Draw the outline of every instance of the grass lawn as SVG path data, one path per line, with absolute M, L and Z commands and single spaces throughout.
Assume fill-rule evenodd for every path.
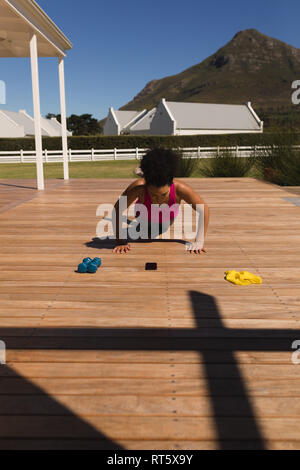
M 69 170 L 70 178 L 135 178 L 134 170 L 139 164 L 137 160 L 132 160 L 122 161 L 87 162 L 73 162 L 69 163 Z M 17 163 L 15 164 L 0 164 L 0 179 L 19 178 L 36 178 L 36 163 Z M 45 178 L 63 178 L 63 163 L 44 163 L 44 174 Z M 261 176 L 256 169 L 252 169 L 247 176 L 257 178 L 261 178 Z M 192 177 L 202 177 L 200 172 L 201 164 L 201 160 L 199 163 L 199 168 L 190 175 Z
M 134 170 L 138 165 L 138 161 L 134 160 L 132 161 L 115 161 L 93 162 L 73 162 L 69 163 L 69 170 L 70 178 L 134 178 Z M 36 163 L 17 163 L 15 164 L 0 164 L 0 178 L 36 178 Z M 45 178 L 63 178 L 63 163 L 44 163 L 44 174 Z

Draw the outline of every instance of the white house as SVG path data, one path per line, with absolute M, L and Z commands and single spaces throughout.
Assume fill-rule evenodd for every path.
M 142 111 L 127 111 L 115 110 L 110 106 L 108 115 L 104 125 L 103 131 L 104 135 L 119 135 L 125 133 L 129 133 L 130 127 L 138 121 L 142 117 L 147 113 L 146 109 Z
M 0 138 L 27 137 L 34 137 L 35 133 L 34 120 L 31 116 L 27 114 L 25 110 L 19 110 L 19 112 L 10 111 L 5 109 L 0 109 Z M 60 123 L 54 118 L 48 119 L 41 117 L 41 132 L 43 136 L 53 137 L 62 136 L 62 127 Z M 72 136 L 72 132 L 67 131 L 67 136 Z
M 154 108 L 149 111 L 134 124 L 131 126 L 129 130 L 130 134 L 137 135 L 145 135 L 150 134 L 151 127 L 151 123 L 154 117 L 156 112 L 156 108 Z
M 4 113 L 1 109 L 0 112 L 0 138 L 5 138 L 24 137 L 25 133 L 24 126 L 23 126 L 19 124 L 6 113 Z
M 180 102 L 175 102 L 167 101 L 162 97 L 150 125 L 150 133 L 153 135 L 187 135 L 210 134 L 252 133 L 263 133 L 263 121 L 261 121 L 251 106 L 251 101 L 241 105 Z

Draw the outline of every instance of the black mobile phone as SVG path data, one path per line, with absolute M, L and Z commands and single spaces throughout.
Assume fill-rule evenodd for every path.
M 151 263 L 149 262 L 145 264 L 145 270 L 157 270 L 157 263 Z

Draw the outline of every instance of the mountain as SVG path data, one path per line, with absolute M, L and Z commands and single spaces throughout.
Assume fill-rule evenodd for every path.
M 255 110 L 284 111 L 291 110 L 295 111 L 295 106 L 291 101 L 292 90 L 291 85 L 294 80 L 300 79 L 300 50 L 279 40 L 265 35 L 254 29 L 248 29 L 236 33 L 232 40 L 200 63 L 185 70 L 178 74 L 159 79 L 152 80 L 128 103 L 119 109 L 124 110 L 141 110 L 145 108 L 150 109 L 158 104 L 162 97 L 169 101 L 200 102 L 238 104 L 250 101 Z M 299 113 L 299 106 L 296 111 Z

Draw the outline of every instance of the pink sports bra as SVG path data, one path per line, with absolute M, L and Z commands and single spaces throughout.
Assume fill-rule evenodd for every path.
M 178 214 L 179 210 L 179 205 L 177 202 L 176 204 L 175 186 L 173 182 L 170 188 L 170 194 L 169 198 L 168 207 L 162 207 L 160 210 L 159 207 L 152 206 L 151 200 L 146 184 L 145 189 L 145 196 L 144 205 L 147 209 L 148 213 L 148 221 L 160 223 L 163 221 L 166 222 L 170 220 L 175 218 Z M 142 204 L 138 198 L 135 204 L 136 215 L 140 215 L 140 211 L 136 208 L 136 204 Z M 169 210 L 170 207 L 175 210 Z M 142 214 L 141 216 L 142 220 L 143 218 Z M 151 216 L 151 211 L 152 213 L 152 219 Z

